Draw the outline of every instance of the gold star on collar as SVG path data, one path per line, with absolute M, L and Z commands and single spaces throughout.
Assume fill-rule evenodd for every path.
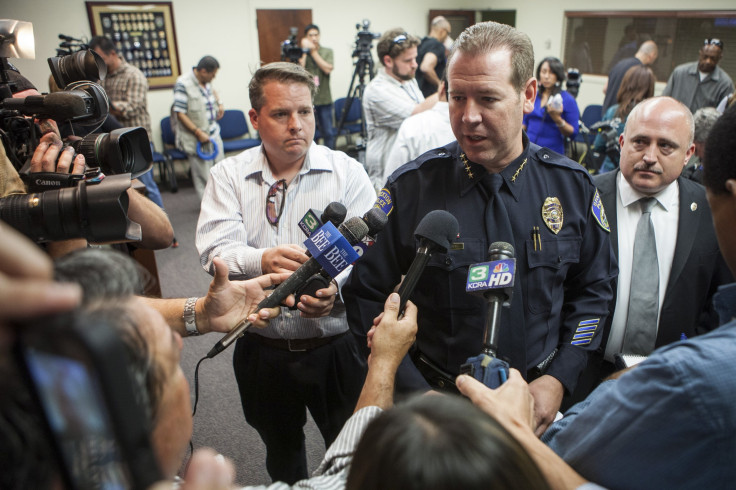
M 464 166 L 464 168 L 469 178 L 473 180 L 474 176 L 471 169 L 469 165 L 469 162 L 464 152 L 460 154 L 460 158 Z

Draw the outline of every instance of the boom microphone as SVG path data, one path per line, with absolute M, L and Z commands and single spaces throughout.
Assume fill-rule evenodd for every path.
M 70 36 L 67 36 L 63 34 L 59 34 L 58 37 L 60 40 L 70 42 L 82 42 L 81 39 L 77 39 Z
M 276 288 L 273 290 L 272 294 L 262 300 L 256 307 L 256 311 L 266 308 L 270 308 L 278 306 L 291 294 L 298 289 L 311 277 L 322 270 L 322 266 L 313 256 Z M 338 230 L 351 246 L 361 240 L 369 231 L 368 225 L 359 217 L 353 217 L 341 224 Z M 220 353 L 245 333 L 252 323 L 244 319 L 219 341 L 208 353 L 206 357 L 211 358 Z
M 459 225 L 455 217 L 449 212 L 442 210 L 435 210 L 430 212 L 422 218 L 415 231 L 415 236 L 419 241 L 419 246 L 415 257 L 398 291 L 400 298 L 399 312 L 402 314 L 407 301 L 413 292 L 424 269 L 433 253 L 440 251 L 447 253 L 451 243 L 458 236 Z
M 16 110 L 25 115 L 34 115 L 43 118 L 51 118 L 55 120 L 62 121 L 70 120 L 88 116 L 94 113 L 93 100 L 91 96 L 85 92 L 80 90 L 53 93 L 46 95 L 30 96 L 23 98 L 12 98 L 4 99 L 2 103 L 2 108 L 10 110 Z

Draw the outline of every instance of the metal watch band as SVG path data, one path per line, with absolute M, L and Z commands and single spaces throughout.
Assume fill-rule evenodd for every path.
M 185 304 L 183 314 L 183 319 L 185 323 L 186 332 L 188 336 L 192 336 L 201 335 L 197 328 L 195 314 L 195 309 L 196 301 L 200 298 L 192 297 L 188 298 Z

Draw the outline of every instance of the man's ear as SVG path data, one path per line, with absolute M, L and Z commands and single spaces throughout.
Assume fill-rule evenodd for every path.
M 393 67 L 393 60 L 388 54 L 383 56 L 383 63 L 386 68 L 390 68 L 389 69 Z
M 250 120 L 254 130 L 258 131 L 258 114 L 256 110 L 251 108 L 248 113 L 249 115 Z
M 534 105 L 537 93 L 537 80 L 533 77 L 526 81 L 524 89 L 522 95 L 524 99 L 523 104 L 523 110 L 524 114 L 530 114 L 534 109 Z
M 683 167 L 687 165 L 692 156 L 694 155 L 695 151 L 695 145 L 693 142 L 687 150 L 685 156 Z

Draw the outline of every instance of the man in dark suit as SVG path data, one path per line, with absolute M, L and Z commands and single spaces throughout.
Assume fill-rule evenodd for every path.
M 602 378 L 614 371 L 613 356 L 617 353 L 647 355 L 657 347 L 714 329 L 719 324 L 710 300 L 719 285 L 733 281 L 720 253 L 703 187 L 679 175 L 694 152 L 692 114 L 683 104 L 669 97 L 656 97 L 640 103 L 630 114 L 624 132 L 620 137 L 621 153 L 620 170 L 599 175 L 595 179 L 611 229 L 611 242 L 619 264 L 619 274 L 609 316 L 604 328 L 601 346 L 591 359 L 574 395 L 576 400 L 582 399 Z M 639 233 L 641 226 L 650 222 L 653 232 L 653 256 L 646 259 L 647 265 L 637 262 L 645 253 Z M 644 212 L 639 200 L 653 198 L 651 210 Z M 645 303 L 647 292 L 652 293 L 652 302 Z M 643 269 L 648 278 L 639 276 Z M 654 285 L 646 283 L 651 279 L 655 281 Z M 646 222 L 640 225 L 642 216 Z

